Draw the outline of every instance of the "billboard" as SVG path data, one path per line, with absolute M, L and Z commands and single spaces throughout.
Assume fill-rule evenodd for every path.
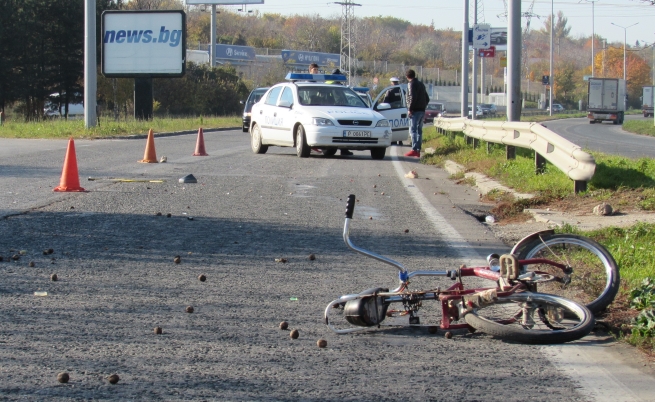
M 222 44 L 218 44 L 214 46 L 216 50 L 215 54 L 215 58 L 218 59 L 236 60 L 255 61 L 256 57 L 255 48 L 248 46 L 228 45 Z
M 257 4 L 264 4 L 264 0 L 186 0 L 187 5 L 236 5 Z
M 320 66 L 328 66 L 332 65 L 336 66 L 340 66 L 340 55 L 338 54 L 325 53 L 301 51 L 289 50 L 282 50 L 281 55 L 285 64 L 291 64 L 308 65 L 312 63 L 316 63 Z
M 105 11 L 102 15 L 101 42 L 102 62 L 102 75 L 112 78 L 161 77 L 178 77 L 183 76 L 185 71 L 186 39 L 186 14 L 181 10 L 161 10 L 159 11 Z

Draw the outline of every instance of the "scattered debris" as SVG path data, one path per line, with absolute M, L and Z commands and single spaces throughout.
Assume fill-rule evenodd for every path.
M 35 265 L 34 261 L 30 261 L 28 264 L 29 267 L 35 267 Z
M 172 216 L 171 213 L 167 213 L 166 217 L 170 218 Z
M 161 327 L 155 327 L 154 329 L 154 333 L 158 335 L 160 335 L 164 332 L 163 331 Z
M 36 291 L 35 293 L 34 291 L 34 296 L 44 297 L 48 295 L 49 294 L 45 291 Z
M 113 384 L 117 384 L 119 382 L 120 378 L 117 374 L 113 374 L 108 377 L 108 379 L 109 383 Z
M 310 259 L 308 260 L 314 261 L 316 258 L 315 254 L 310 254 L 308 258 Z
M 381 192 L 381 195 L 385 195 L 385 193 L 383 192 Z
M 20 259 L 20 255 L 16 254 L 12 255 L 11 259 L 15 261 L 19 260 Z
M 492 215 L 487 215 L 485 218 L 485 222 L 489 224 L 492 224 L 496 222 L 496 220 L 494 216 Z
M 192 313 L 194 312 L 194 308 L 191 306 L 187 306 L 185 310 L 188 313 Z
M 277 258 L 276 257 L 275 262 L 282 263 L 287 263 L 288 261 L 288 259 L 284 258 Z
M 200 274 L 198 277 L 198 280 L 202 282 L 205 282 L 206 280 L 206 276 L 204 274 Z
M 405 229 L 404 232 L 405 233 L 409 233 L 409 229 Z
M 279 328 L 282 330 L 286 330 L 288 327 L 288 323 L 285 321 L 284 321 L 279 324 Z
M 60 383 L 68 383 L 68 382 L 70 378 L 68 373 L 64 372 L 60 373 L 59 373 L 57 377 L 57 381 Z
M 445 333 L 445 338 L 450 339 L 454 336 L 453 335 L 452 332 L 449 331 Z
M 158 212 L 154 215 L 158 216 L 162 216 L 162 213 L 160 212 Z
M 373 188 L 377 188 L 377 185 L 373 185 Z
M 414 179 L 418 178 L 418 174 L 417 174 L 416 170 L 412 170 L 406 174 L 405 175 L 406 178 L 409 178 Z
M 58 279 L 58 275 L 55 273 L 53 273 L 50 277 L 51 281 L 57 281 Z
M 160 159 L 160 163 L 166 163 L 167 161 L 167 157 L 165 156 L 161 156 Z
M 317 346 L 320 348 L 325 348 L 327 345 L 327 341 L 323 339 L 319 339 L 317 342 Z
M 594 215 L 603 216 L 609 216 L 613 214 L 613 209 L 611 205 L 605 202 L 603 202 L 593 208 L 593 213 Z
M 178 254 L 177 256 L 175 256 L 173 260 L 175 262 L 173 263 L 179 264 L 181 262 L 181 258 Z
M 197 183 L 197 179 L 191 174 L 189 174 L 179 179 L 179 183 Z
M 299 337 L 299 333 L 297 329 L 295 329 L 290 332 L 290 337 L 293 339 L 297 339 Z

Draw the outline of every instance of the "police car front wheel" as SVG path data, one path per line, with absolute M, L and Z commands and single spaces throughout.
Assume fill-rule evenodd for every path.
M 304 127 L 302 125 L 298 125 L 296 129 L 296 135 L 295 133 L 296 141 L 296 146 L 297 156 L 302 158 L 306 158 L 310 155 L 311 149 L 307 144 Z

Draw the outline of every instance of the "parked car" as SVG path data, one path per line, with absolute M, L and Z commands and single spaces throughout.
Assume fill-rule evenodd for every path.
M 555 113 L 559 112 L 563 112 L 565 110 L 563 106 L 562 105 L 557 103 L 553 103 L 553 112 Z M 548 106 L 547 111 L 550 111 L 550 107 L 549 108 Z
M 251 148 L 253 153 L 265 154 L 270 146 L 295 147 L 297 156 L 303 158 L 308 157 L 312 149 L 319 149 L 324 156 L 334 156 L 339 149 L 354 150 L 369 150 L 372 159 L 384 159 L 386 150 L 390 145 L 392 133 L 389 121 L 381 114 L 371 109 L 357 93 L 347 86 L 330 84 L 324 82 L 346 82 L 346 76 L 339 74 L 321 74 L 289 73 L 286 78 L 287 82 L 278 83 L 270 88 L 259 101 L 253 105 L 251 115 Z M 390 109 L 387 104 L 378 106 L 382 109 Z
M 495 104 L 488 103 L 484 103 L 479 105 L 482 109 L 485 116 L 495 116 L 497 112 L 497 109 Z
M 249 130 L 251 119 L 251 110 L 253 105 L 259 101 L 269 88 L 270 87 L 259 87 L 252 90 L 248 97 L 246 101 L 241 101 L 240 103 L 245 105 L 244 108 L 242 120 L 243 126 L 243 132 L 248 132 Z
M 445 117 L 446 113 L 444 104 L 439 102 L 429 102 L 426 108 L 424 119 L 424 123 L 428 123 L 433 122 L 436 117 Z
M 484 116 L 484 113 L 482 108 L 480 105 L 476 105 L 476 118 L 479 118 Z M 469 105 L 468 108 L 468 118 L 471 118 L 472 116 L 472 105 Z
M 370 95 L 370 91 L 368 87 L 351 87 L 364 101 L 367 105 L 367 106 L 371 107 L 372 103 L 372 99 Z

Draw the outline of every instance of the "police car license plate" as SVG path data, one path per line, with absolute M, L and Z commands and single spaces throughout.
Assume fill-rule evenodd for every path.
M 371 131 L 353 130 L 344 130 L 343 132 L 343 136 L 346 137 L 371 137 Z

